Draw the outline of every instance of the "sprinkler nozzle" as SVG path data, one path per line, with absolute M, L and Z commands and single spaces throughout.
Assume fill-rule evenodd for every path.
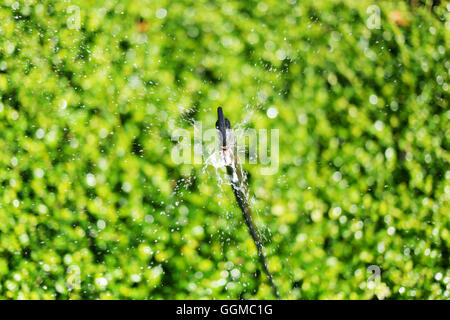
M 224 118 L 222 107 L 218 107 L 217 111 L 218 115 L 218 119 L 216 122 L 216 127 L 219 131 L 221 133 L 222 145 L 224 148 L 227 145 L 226 138 L 227 137 L 226 132 L 227 129 L 231 129 L 231 125 L 229 120 L 226 118 Z

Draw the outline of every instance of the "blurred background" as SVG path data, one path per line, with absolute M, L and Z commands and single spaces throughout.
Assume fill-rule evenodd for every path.
M 269 299 L 274 297 L 259 263 L 255 247 L 229 186 L 219 184 L 215 169 L 205 165 L 175 164 L 171 157 L 173 129 L 182 128 L 193 132 L 193 121 L 202 121 L 204 129 L 214 127 L 217 106 L 222 106 L 233 125 L 243 123 L 250 129 L 280 129 L 280 166 L 276 175 L 260 175 L 260 164 L 246 164 L 254 217 L 263 237 L 269 267 L 284 299 L 449 299 L 450 280 L 449 261 L 449 134 L 449 5 L 442 1 L 310 1 L 288 0 L 236 1 L 34 1 L 2 0 L 0 12 L 0 299 Z M 372 276 L 377 267 L 382 275 Z

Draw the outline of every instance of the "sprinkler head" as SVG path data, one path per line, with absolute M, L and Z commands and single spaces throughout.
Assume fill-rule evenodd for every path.
M 230 122 L 227 118 L 224 118 L 223 111 L 221 107 L 218 107 L 217 111 L 218 115 L 218 119 L 216 122 L 216 127 L 219 131 L 221 133 L 222 145 L 224 147 L 226 147 L 226 136 L 227 138 L 226 131 L 227 129 L 231 129 L 231 125 Z

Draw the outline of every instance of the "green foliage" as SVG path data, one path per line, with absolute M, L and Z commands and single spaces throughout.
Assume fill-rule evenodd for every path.
M 3 0 L 0 5 L 0 226 L 0 297 L 7 299 L 85 299 L 274 298 L 258 262 L 256 251 L 228 185 L 219 188 L 214 170 L 200 165 L 176 165 L 171 158 L 171 132 L 176 126 L 192 130 L 192 120 L 202 120 L 204 126 L 214 127 L 216 106 L 222 106 L 233 124 L 246 120 L 252 128 L 280 129 L 280 166 L 277 176 L 259 175 L 261 165 L 248 165 L 255 217 L 264 236 L 268 262 L 283 299 L 448 298 L 450 282 L 449 259 L 449 143 L 449 6 L 380 1 L 381 19 L 380 29 L 367 28 L 369 1 L 190 1 L 25 1 Z M 383 273 L 374 288 L 368 286 L 369 265 L 378 265 Z M 269 106 L 279 110 L 274 120 L 265 115 Z M 81 24 L 77 29 L 77 7 Z

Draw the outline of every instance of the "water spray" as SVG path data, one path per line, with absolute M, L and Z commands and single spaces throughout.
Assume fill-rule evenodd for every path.
M 227 173 L 230 178 L 232 188 L 237 202 L 243 214 L 244 219 L 251 235 L 256 246 L 261 264 L 276 297 L 280 298 L 278 289 L 268 268 L 263 251 L 263 246 L 252 218 L 250 208 L 248 202 L 248 189 L 245 180 L 245 176 L 242 168 L 238 160 L 234 142 L 232 141 L 230 121 L 224 117 L 222 108 L 220 106 L 217 110 L 218 114 L 218 119 L 216 123 L 216 128 L 219 130 L 221 154 L 224 160 Z

